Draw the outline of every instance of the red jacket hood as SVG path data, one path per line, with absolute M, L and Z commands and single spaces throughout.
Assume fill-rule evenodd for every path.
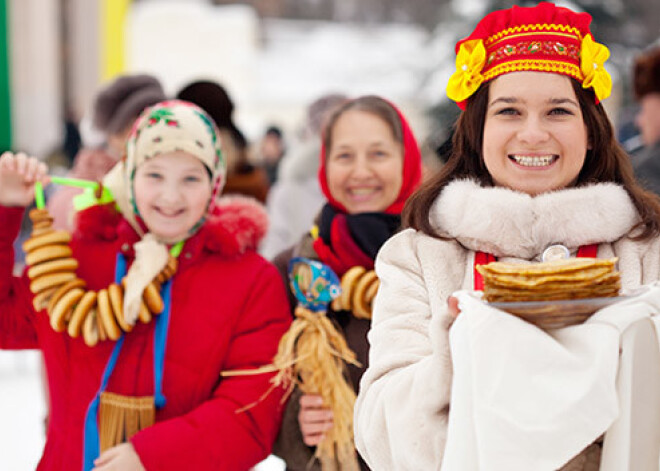
M 268 227 L 268 218 L 264 206 L 252 198 L 235 195 L 222 197 L 217 201 L 202 228 L 189 240 L 194 246 L 230 257 L 256 250 L 259 243 L 264 237 Z M 93 239 L 110 241 L 119 238 L 131 244 L 139 240 L 139 236 L 117 210 L 115 204 L 110 204 L 93 206 L 78 213 L 76 220 L 76 237 L 88 240 Z

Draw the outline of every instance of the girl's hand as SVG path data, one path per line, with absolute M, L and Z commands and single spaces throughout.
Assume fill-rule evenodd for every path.
M 304 443 L 308 446 L 316 446 L 322 441 L 327 431 L 333 427 L 333 412 L 323 406 L 322 396 L 306 394 L 300 397 L 300 410 L 298 416 L 299 425 L 302 433 Z
M 131 443 L 123 443 L 104 451 L 94 462 L 94 466 L 93 471 L 146 471 L 140 460 L 139 456 Z
M 450 296 L 447 301 L 448 305 L 448 314 L 454 319 L 456 319 L 460 313 L 461 312 L 459 307 L 458 306 L 458 300 L 455 296 Z
M 34 157 L 29 157 L 24 153 L 13 154 L 9 152 L 5 152 L 0 157 L 0 205 L 5 206 L 29 206 L 34 199 L 34 184 L 38 181 L 45 185 L 49 182 L 47 171 L 47 166 Z

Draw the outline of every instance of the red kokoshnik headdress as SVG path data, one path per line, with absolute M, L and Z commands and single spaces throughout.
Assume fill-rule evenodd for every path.
M 447 96 L 464 109 L 466 100 L 484 83 L 506 73 L 521 71 L 538 71 L 566 75 L 579 81 L 585 89 L 593 89 L 597 102 L 609 97 L 612 86 L 611 78 L 603 65 L 610 55 L 607 47 L 594 41 L 589 28 L 591 17 L 588 13 L 579 13 L 545 2 L 529 8 L 515 6 L 509 9 L 492 12 L 481 20 L 471 35 L 459 41 L 456 46 L 456 71 L 450 79 L 447 88 Z

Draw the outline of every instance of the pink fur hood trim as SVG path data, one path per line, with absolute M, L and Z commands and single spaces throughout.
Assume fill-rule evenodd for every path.
M 208 249 L 228 255 L 234 255 L 256 250 L 260 242 L 264 237 L 268 228 L 268 218 L 267 213 L 263 205 L 253 198 L 235 195 L 221 197 L 216 204 L 205 225 L 204 230 L 206 234 L 205 245 Z

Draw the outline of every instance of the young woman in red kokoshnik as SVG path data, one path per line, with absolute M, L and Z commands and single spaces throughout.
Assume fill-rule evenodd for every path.
M 457 43 L 457 70 L 448 83 L 447 94 L 463 111 L 456 124 L 452 155 L 445 167 L 410 198 L 403 213 L 404 230 L 385 243 L 375 263 L 380 282 L 370 334 L 370 365 L 362 380 L 356 407 L 356 446 L 371 468 L 405 470 L 440 469 L 443 460 L 451 405 L 452 363 L 449 347 L 449 331 L 454 318 L 460 315 L 452 292 L 482 288 L 475 266 L 493 260 L 528 263 L 541 261 L 545 250 L 553 244 L 570 256 L 618 257 L 624 289 L 654 282 L 660 277 L 660 204 L 657 198 L 641 189 L 635 181 L 628 157 L 615 140 L 611 124 L 600 102 L 610 94 L 612 80 L 603 65 L 609 54 L 606 47 L 594 41 L 589 28 L 591 16 L 543 2 L 532 8 L 515 7 L 490 13 L 476 27 L 471 35 Z M 596 442 L 577 454 L 563 469 L 594 470 L 600 460 L 600 445 Z

